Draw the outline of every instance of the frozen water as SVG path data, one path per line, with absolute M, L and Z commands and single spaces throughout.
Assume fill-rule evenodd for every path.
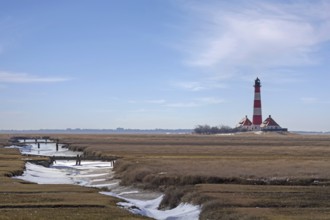
M 52 165 L 48 168 L 30 163 L 26 163 L 26 169 L 22 176 L 18 176 L 14 178 L 16 178 L 40 184 L 76 184 L 86 186 L 95 187 L 98 185 L 102 187 L 113 184 L 115 183 L 104 183 L 113 176 L 112 166 L 111 166 L 110 162 L 94 161 L 83 161 L 82 166 L 76 166 L 74 160 L 69 160 L 67 161 L 57 161 L 56 164 Z
M 18 176 L 13 178 L 22 179 L 27 181 L 34 182 L 40 184 L 73 184 L 74 182 L 69 177 L 66 173 L 61 170 L 53 168 L 48 168 L 30 163 L 26 163 L 26 170 L 22 176 Z
M 160 196 L 159 193 L 154 193 L 141 191 L 127 187 L 119 187 L 119 180 L 113 179 L 112 163 L 100 161 L 82 161 L 81 165 L 77 166 L 75 160 L 58 160 L 48 168 L 30 163 L 26 163 L 26 169 L 22 176 L 13 177 L 40 184 L 75 184 L 88 187 L 106 188 L 113 192 L 101 192 L 102 194 L 117 197 L 126 201 L 117 204 L 128 209 L 132 212 L 138 214 L 161 220 L 178 220 L 189 219 L 193 220 L 199 218 L 200 210 L 200 206 L 196 206 L 189 204 L 181 204 L 175 208 L 170 210 L 157 210 L 162 199 L 163 195 Z M 22 154 L 26 154 L 50 156 L 75 156 L 79 153 L 71 151 L 66 148 L 62 148 L 63 145 L 59 145 L 57 152 L 56 149 L 56 143 L 40 143 L 40 148 L 38 148 L 38 144 L 33 143 L 25 146 L 12 146 L 9 148 L 19 148 Z
M 67 148 L 62 147 L 65 145 L 61 144 L 58 144 L 58 151 L 56 148 L 56 143 L 40 143 L 38 148 L 38 144 L 34 143 L 27 143 L 27 145 L 23 146 L 16 146 L 14 145 L 6 148 L 18 148 L 21 152 L 23 154 L 37 155 L 50 156 L 75 156 L 78 154 L 82 154 L 82 152 L 77 152 L 71 151 Z
M 142 200 L 130 199 L 123 197 L 118 194 L 115 194 L 111 192 L 101 192 L 101 194 L 113 196 L 119 198 L 126 200 L 126 202 L 121 202 L 117 204 L 124 207 L 128 209 L 133 213 L 142 215 L 161 220 L 183 220 L 187 219 L 192 220 L 199 218 L 200 210 L 200 206 L 193 206 L 195 205 L 181 203 L 180 205 L 173 209 L 167 210 L 158 210 L 159 204 L 161 203 L 163 196 L 158 196 L 160 197 L 150 200 Z

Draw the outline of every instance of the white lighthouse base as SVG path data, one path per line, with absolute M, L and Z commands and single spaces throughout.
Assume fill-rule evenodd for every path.
M 260 125 L 251 125 L 251 130 L 254 131 L 261 131 L 261 129 Z

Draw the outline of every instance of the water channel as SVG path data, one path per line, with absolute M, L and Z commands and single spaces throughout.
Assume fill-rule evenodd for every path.
M 134 213 L 157 219 L 169 219 L 173 220 L 186 219 L 198 219 L 200 211 L 200 207 L 189 204 L 181 204 L 176 208 L 169 210 L 157 210 L 163 196 L 161 193 L 141 190 L 136 188 L 119 186 L 120 180 L 113 178 L 114 174 L 112 167 L 113 163 L 105 161 L 87 161 L 83 160 L 80 165 L 76 165 L 76 160 L 58 160 L 48 167 L 46 167 L 27 162 L 25 166 L 25 170 L 22 176 L 13 177 L 20 179 L 40 184 L 74 184 L 89 187 L 95 187 L 100 188 L 105 191 L 100 192 L 101 194 L 116 197 L 126 201 L 118 203 L 118 205 L 125 208 Z M 39 140 L 32 139 L 28 140 L 19 140 L 20 146 L 11 146 L 8 148 L 19 148 L 22 154 L 46 156 L 65 156 L 70 157 L 80 155 L 83 153 L 68 150 L 63 144 L 58 144 L 49 140 L 41 139 Z M 21 146 L 22 142 L 25 145 Z

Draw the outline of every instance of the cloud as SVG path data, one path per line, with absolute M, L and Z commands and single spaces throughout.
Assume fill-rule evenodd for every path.
M 185 108 L 198 107 L 208 105 L 213 105 L 220 104 L 225 102 L 225 100 L 212 97 L 203 97 L 201 98 L 197 98 L 191 101 L 187 102 L 168 103 L 164 104 L 165 107 L 176 108 Z
M 200 84 L 202 83 L 196 82 L 179 82 L 174 84 L 174 85 L 178 87 L 186 90 L 195 91 L 199 91 L 207 89 L 205 87 Z
M 128 111 L 128 112 L 133 113 L 142 113 L 149 112 L 149 110 L 142 108 L 138 109 Z
M 48 83 L 61 82 L 70 80 L 69 78 L 59 77 L 43 77 L 32 75 L 25 73 L 14 73 L 2 71 L 0 71 L 0 82 L 3 83 Z
M 198 103 L 194 102 L 178 102 L 176 103 L 168 103 L 164 105 L 165 107 L 176 108 L 188 108 L 201 106 Z
M 305 104 L 314 104 L 318 102 L 318 99 L 313 97 L 304 97 L 300 98 L 300 101 Z
M 197 99 L 195 99 L 201 102 L 199 103 L 206 104 L 218 104 L 226 102 L 223 100 L 225 99 L 220 99 L 212 97 L 206 97 Z
M 194 15 L 196 20 L 195 24 L 199 26 L 189 43 L 185 43 L 186 51 L 189 51 L 186 63 L 192 66 L 210 67 L 223 66 L 273 67 L 284 66 L 292 66 L 309 65 L 319 62 L 315 52 L 319 50 L 322 43 L 330 41 L 330 1 L 299 1 L 299 3 L 266 3 L 263 1 L 253 1 L 246 3 L 242 1 L 232 3 L 232 5 L 221 1 L 214 5 L 207 4 L 198 1 L 186 7 L 190 14 Z
M 198 91 L 216 89 L 221 89 L 226 88 L 226 85 L 222 83 L 207 81 L 209 82 L 196 82 L 190 81 L 192 82 L 181 82 L 173 83 L 174 86 L 185 90 L 192 91 Z
M 313 97 L 304 97 L 300 98 L 300 101 L 304 104 L 308 105 L 321 104 L 330 104 L 330 102 L 328 101 L 321 100 L 317 98 Z
M 159 100 L 146 100 L 147 103 L 156 104 L 162 104 L 166 103 L 166 100 L 162 99 L 157 99 Z

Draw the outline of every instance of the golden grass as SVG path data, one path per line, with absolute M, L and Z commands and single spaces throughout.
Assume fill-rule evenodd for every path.
M 233 136 L 207 136 L 185 135 L 81 135 L 66 136 L 60 137 L 63 141 L 69 143 L 71 148 L 82 149 L 88 154 L 104 154 L 130 158 L 136 162 L 145 164 L 145 166 L 152 167 L 157 172 L 164 172 L 183 175 L 208 175 L 226 177 L 238 176 L 241 177 L 253 177 L 257 178 L 264 177 L 291 178 L 330 178 L 330 173 L 325 171 L 330 168 L 329 157 L 330 159 L 330 150 L 329 146 L 330 140 L 330 136 L 269 135 L 243 135 Z
M 6 146 L 10 145 L 10 142 L 9 141 L 12 136 L 13 135 L 7 134 L 0 134 L 0 147 Z
M 70 149 L 83 151 L 88 155 L 116 156 L 121 158 L 115 165 L 116 176 L 122 178 L 122 183 L 147 188 L 162 190 L 166 193 L 166 199 L 163 203 L 163 207 L 170 207 L 181 201 L 192 201 L 203 205 L 201 219 L 327 219 L 330 209 L 330 205 L 327 200 L 330 196 L 330 135 L 304 135 L 268 133 L 263 135 L 247 134 L 242 134 L 230 136 L 168 135 L 70 135 L 64 134 L 51 136 L 68 145 Z
M 170 207 L 182 201 L 193 201 L 203 205 L 201 219 L 312 219 L 327 219 L 330 209 L 330 205 L 327 200 L 330 196 L 329 188 L 330 180 L 330 136 L 316 136 L 285 134 L 270 134 L 260 135 L 243 134 L 231 136 L 166 135 L 64 135 L 58 136 L 61 140 L 69 144 L 70 148 L 84 150 L 86 154 L 109 155 L 115 155 L 123 158 L 116 165 L 117 176 L 121 178 L 123 184 L 129 185 L 134 184 L 141 187 L 156 188 L 167 193 L 162 207 L 166 206 Z M 200 184 L 192 189 L 186 186 Z M 269 184 L 267 185 L 247 185 L 245 184 Z
M 282 219 L 326 219 L 330 211 L 330 203 L 329 199 L 330 193 L 330 187 L 314 186 L 290 186 L 252 185 L 237 185 L 227 184 L 223 185 L 217 184 L 204 184 L 195 186 L 200 195 L 208 196 L 208 201 L 204 205 L 201 219 L 207 219 L 211 216 L 215 217 L 218 216 L 220 220 L 223 217 L 232 215 L 237 217 L 242 216 L 249 216 L 252 220 L 253 218 Z
M 9 176 L 23 171 L 24 167 L 24 158 L 17 149 L 6 149 L 0 148 L 0 219 L 148 219 L 143 217 L 133 215 L 122 209 L 118 208 L 116 204 L 119 200 L 111 197 L 99 194 L 97 189 L 87 188 L 71 185 L 39 185 L 8 177 Z
M 86 154 L 95 155 L 111 155 L 128 158 L 136 162 L 152 168 L 157 172 L 164 172 L 182 175 L 206 175 L 226 177 L 252 177 L 259 178 L 263 177 L 292 178 L 330 178 L 330 173 L 325 171 L 330 168 L 329 157 L 330 159 L 330 136 L 310 136 L 294 135 L 290 134 L 286 135 L 276 135 L 272 134 L 260 135 L 243 134 L 231 136 L 209 136 L 187 135 L 56 135 L 55 137 L 68 144 L 71 149 L 77 149 L 84 150 Z

